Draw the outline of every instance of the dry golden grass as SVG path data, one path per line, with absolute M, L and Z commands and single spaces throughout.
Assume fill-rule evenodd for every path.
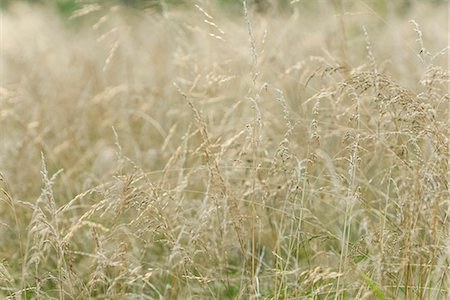
M 449 258 L 450 254 L 448 177 L 449 129 L 448 10 L 446 6 L 416 5 L 403 12 L 386 0 L 387 10 L 381 10 L 368 1 L 325 1 L 312 5 L 308 1 L 293 3 L 291 12 L 280 12 L 274 8 L 262 13 L 249 3 L 239 12 L 230 12 L 201 0 L 195 5 L 166 9 L 162 13 L 90 6 L 74 13 L 72 19 L 63 21 L 52 10 L 36 6 L 15 5 L 2 14 L 0 116 L 0 295 L 12 299 L 388 299 L 450 299 Z

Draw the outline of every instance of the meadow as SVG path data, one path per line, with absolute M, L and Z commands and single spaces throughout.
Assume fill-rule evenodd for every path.
M 110 1 L 76 1 L 68 7 L 12 1 L 0 11 L 0 298 L 11 299 L 450 299 L 449 111 L 449 8 L 445 1 L 378 1 L 370 0 L 284 1 L 197 1 L 159 1 L 157 5 L 127 5 Z

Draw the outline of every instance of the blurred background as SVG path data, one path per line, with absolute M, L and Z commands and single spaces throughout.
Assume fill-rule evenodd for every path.
M 361 2 L 370 6 L 380 13 L 385 12 L 391 7 L 395 7 L 398 12 L 402 13 L 406 13 L 411 6 L 417 3 L 431 3 L 437 5 L 448 4 L 449 0 L 397 0 L 393 1 L 389 0 L 248 0 L 247 3 L 256 8 L 258 12 L 289 11 L 296 8 L 289 4 L 298 3 L 302 3 L 302 7 L 316 7 L 328 3 L 335 5 L 345 5 L 354 2 Z M 87 4 L 115 5 L 120 4 L 133 9 L 150 9 L 158 11 L 179 6 L 192 6 L 195 1 L 175 0 L 0 0 L 0 7 L 3 9 L 8 8 L 11 4 L 21 2 L 27 2 L 35 4 L 43 4 L 55 7 L 62 15 L 69 15 Z M 242 0 L 207 0 L 208 4 L 215 4 L 220 6 L 225 9 L 234 10 L 242 8 Z

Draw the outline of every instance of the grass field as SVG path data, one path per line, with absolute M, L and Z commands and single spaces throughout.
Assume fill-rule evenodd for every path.
M 0 104 L 0 298 L 15 299 L 450 299 L 449 109 L 449 6 L 443 1 L 401 1 L 347 0 L 240 3 L 231 5 L 201 0 L 175 5 L 160 0 L 158 8 L 113 6 L 106 1 L 79 1 L 76 9 L 61 15 L 54 7 L 14 2 L 1 12 Z

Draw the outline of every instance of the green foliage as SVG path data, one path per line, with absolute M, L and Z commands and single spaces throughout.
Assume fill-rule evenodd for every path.
M 226 287 L 224 291 L 224 296 L 229 299 L 235 299 L 239 292 L 239 288 L 233 285 L 230 285 Z
M 78 8 L 78 6 L 79 6 L 75 0 L 57 0 L 55 4 L 59 12 L 63 15 L 67 16 L 71 14 L 74 10 Z
M 384 300 L 386 299 L 375 282 L 363 272 L 361 270 L 359 274 L 363 281 L 367 283 L 368 284 L 370 288 L 379 300 Z
M 182 5 L 192 5 L 193 2 L 182 0 L 88 0 L 82 1 L 68 0 L 0 0 L 0 9 L 8 8 L 11 3 L 19 1 L 37 4 L 43 4 L 56 7 L 59 12 L 64 16 L 68 16 L 75 10 L 79 8 L 83 3 L 90 4 L 94 3 L 105 4 L 120 4 L 133 9 L 153 9 L 160 11 L 166 8 L 174 7 Z M 247 0 L 248 5 L 255 7 L 258 12 L 265 12 L 274 9 L 281 11 L 289 10 L 301 4 L 302 9 L 309 9 L 313 10 L 317 8 L 320 3 L 315 1 L 301 1 L 294 3 L 289 0 L 279 0 L 275 1 L 267 0 Z M 232 12 L 238 13 L 242 11 L 242 0 L 213 0 L 212 2 L 222 9 Z M 446 3 L 446 0 L 399 0 L 392 4 L 401 11 L 405 11 L 411 8 L 414 3 L 426 2 L 438 5 Z M 387 1 L 370 0 L 366 2 L 378 13 L 385 16 L 388 8 Z M 351 5 L 356 1 L 342 1 L 343 6 Z

